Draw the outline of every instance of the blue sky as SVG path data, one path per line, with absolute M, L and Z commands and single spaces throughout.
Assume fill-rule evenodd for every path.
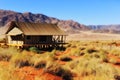
M 66 20 L 71 20 L 71 19 L 78 22 L 83 24 L 90 25 L 94 24 L 97 25 L 102 24 L 100 25 L 113 24 L 120 24 L 120 0 L 0 0 L 0 9 L 11 10 L 19 12 L 27 12 L 38 13 L 45 14 L 45 15 L 61 19 Z

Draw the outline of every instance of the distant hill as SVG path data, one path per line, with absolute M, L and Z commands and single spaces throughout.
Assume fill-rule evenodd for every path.
M 120 25 L 89 25 L 89 28 L 91 28 L 93 32 L 102 33 L 111 33 L 120 34 Z
M 11 21 L 15 21 L 28 22 L 43 23 L 49 23 L 56 24 L 62 29 L 65 31 L 72 33 L 75 33 L 80 31 L 80 30 L 84 31 L 85 30 L 89 30 L 90 28 L 84 25 L 79 23 L 72 20 L 60 20 L 56 18 L 45 16 L 47 15 L 39 14 L 34 14 L 30 12 L 20 13 L 21 12 L 16 12 L 8 10 L 0 10 L 0 26 L 4 26 L 6 24 Z

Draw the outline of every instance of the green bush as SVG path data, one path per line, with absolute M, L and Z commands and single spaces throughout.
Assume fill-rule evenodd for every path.
M 30 47 L 29 50 L 30 51 L 38 53 L 41 51 L 37 48 L 35 47 Z

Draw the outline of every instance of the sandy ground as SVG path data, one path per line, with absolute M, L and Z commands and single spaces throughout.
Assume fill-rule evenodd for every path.
M 68 34 L 67 39 L 67 41 L 71 41 L 72 40 L 76 41 L 85 40 L 120 40 L 120 34 L 116 34 L 102 33 L 93 33 L 89 31 L 81 31 L 80 33 L 74 34 Z

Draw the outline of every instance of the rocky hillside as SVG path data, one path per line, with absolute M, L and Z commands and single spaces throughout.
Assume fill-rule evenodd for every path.
M 39 23 L 37 22 L 42 23 L 49 23 L 56 24 L 62 29 L 68 32 L 72 33 L 79 32 L 81 30 L 89 30 L 89 28 L 87 26 L 80 24 L 77 22 L 70 20 L 60 20 L 56 18 L 45 16 L 47 15 L 39 14 L 34 14 L 30 12 L 21 13 L 8 10 L 0 10 L 0 26 L 4 26 L 6 24 L 11 21 L 15 21 L 28 22 L 32 22 Z

